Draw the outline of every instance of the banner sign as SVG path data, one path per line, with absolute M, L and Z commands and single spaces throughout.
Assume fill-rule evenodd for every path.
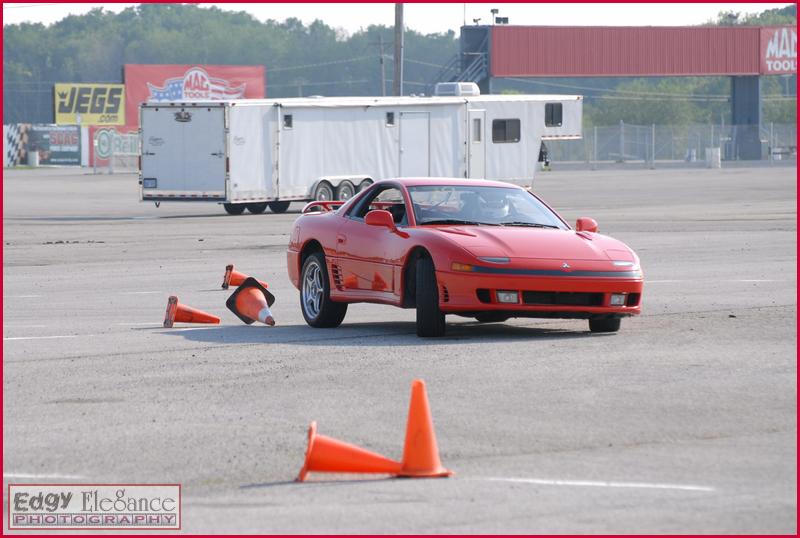
M 221 100 L 251 98 L 262 98 L 266 96 L 263 66 L 218 66 L 196 65 L 160 65 L 126 64 L 124 68 L 128 122 L 131 125 L 138 125 L 138 108 L 141 103 L 151 101 L 161 102 L 199 100 Z
M 125 127 L 92 127 L 89 131 L 89 137 L 92 142 L 89 151 L 89 162 L 94 163 L 98 161 L 106 161 L 113 156 L 138 156 L 139 152 L 139 140 L 138 127 L 127 126 Z
M 9 166 L 25 165 L 28 161 L 28 155 L 33 152 L 38 152 L 40 165 L 81 165 L 81 140 L 80 127 L 76 125 L 62 126 L 47 124 L 10 124 L 4 126 L 4 134 L 6 138 L 4 148 L 6 154 L 4 158 L 4 165 Z
M 760 28 L 760 45 L 761 73 L 766 75 L 785 74 L 797 74 L 797 32 L 795 27 Z
M 55 122 L 60 125 L 125 125 L 125 99 L 124 84 L 96 84 L 56 83 L 54 90 Z

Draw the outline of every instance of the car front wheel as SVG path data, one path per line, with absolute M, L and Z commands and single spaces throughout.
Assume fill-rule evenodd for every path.
M 618 317 L 614 318 L 607 318 L 589 319 L 590 332 L 601 333 L 617 332 L 620 328 L 621 322 L 621 318 Z
M 439 309 L 439 296 L 434 263 L 430 258 L 425 257 L 417 259 L 416 270 L 416 332 L 419 337 L 429 337 L 444 336 L 446 327 L 445 314 Z
M 339 326 L 345 317 L 348 304 L 333 302 L 330 297 L 330 285 L 327 273 L 324 254 L 320 252 L 314 252 L 308 256 L 303 265 L 301 273 L 301 282 L 300 299 L 302 313 L 308 325 L 317 328 L 331 328 Z

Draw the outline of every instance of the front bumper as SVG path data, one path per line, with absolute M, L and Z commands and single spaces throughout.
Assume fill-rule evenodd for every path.
M 440 308 L 445 313 L 468 315 L 480 312 L 502 312 L 510 316 L 583 318 L 638 315 L 641 311 L 641 301 L 643 286 L 643 278 L 560 276 L 502 276 L 474 274 L 462 272 L 437 271 L 437 279 L 439 286 Z M 496 290 L 518 292 L 518 303 L 502 303 L 497 300 Z M 621 306 L 611 306 L 611 294 L 626 294 L 625 304 Z

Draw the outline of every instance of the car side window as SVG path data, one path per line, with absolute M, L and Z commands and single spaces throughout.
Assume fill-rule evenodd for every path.
M 362 220 L 369 211 L 376 209 L 384 209 L 388 211 L 392 214 L 395 224 L 400 225 L 407 225 L 408 221 L 406 206 L 403 196 L 400 190 L 395 187 L 388 186 L 368 195 L 355 206 L 348 216 L 354 219 Z

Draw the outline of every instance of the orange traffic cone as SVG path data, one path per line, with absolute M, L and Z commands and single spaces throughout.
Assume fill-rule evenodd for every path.
M 308 432 L 308 445 L 304 464 L 296 480 L 305 481 L 308 472 L 362 473 L 389 474 L 398 474 L 401 470 L 401 463 L 370 451 L 342 441 L 318 434 L 316 422 L 311 422 Z
M 228 289 L 230 285 L 236 286 L 240 286 L 249 276 L 243 273 L 236 271 L 233 264 L 227 265 L 222 285 L 222 289 Z M 264 288 L 268 287 L 267 283 L 260 281 L 259 282 Z
M 264 323 L 271 326 L 275 326 L 275 321 L 269 308 L 275 301 L 275 297 L 258 281 L 252 277 L 247 277 L 244 281 L 227 300 L 226 306 L 245 323 L 249 325 L 257 321 Z
M 169 296 L 163 327 L 168 328 L 173 327 L 174 322 L 199 323 L 216 324 L 220 324 L 220 318 L 197 309 L 180 304 L 177 296 Z
M 451 476 L 453 472 L 444 468 L 441 464 L 429 405 L 424 382 L 420 380 L 413 380 L 405 442 L 402 461 L 402 468 L 397 475 L 403 477 L 444 477 Z

